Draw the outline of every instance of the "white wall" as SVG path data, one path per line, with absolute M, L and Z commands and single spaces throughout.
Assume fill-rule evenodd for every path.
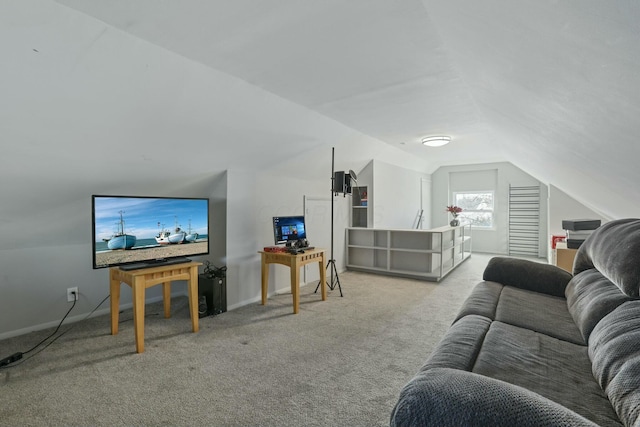
M 57 324 L 68 308 L 65 288 L 79 286 L 80 299 L 69 320 L 83 319 L 108 293 L 108 270 L 91 269 L 91 194 L 211 197 L 212 254 L 197 260 L 209 260 L 216 265 L 228 264 L 228 305 L 232 307 L 258 298 L 260 282 L 257 250 L 271 242 L 270 227 L 262 222 L 276 213 L 302 208 L 302 197 L 318 182 L 317 194 L 322 194 L 330 174 L 331 147 L 336 145 L 336 170 L 358 169 L 375 157 L 414 169 L 427 168 L 410 155 L 248 83 L 145 42 L 88 16 L 48 0 L 3 3 L 0 19 L 0 43 L 4 53 L 1 106 L 3 113 L 3 154 L 0 158 L 0 272 L 0 339 Z M 123 285 L 122 307 L 130 305 L 130 293 Z M 161 297 L 160 288 L 148 290 L 149 301 Z M 175 283 L 173 293 L 184 293 L 184 283 Z M 96 313 L 109 312 L 107 306 Z
M 374 176 L 373 191 L 375 197 L 373 211 L 375 228 L 412 228 L 415 223 L 416 217 L 421 207 L 421 180 L 429 175 L 407 169 L 378 160 L 374 160 L 373 165 Z
M 572 219 L 599 219 L 603 224 L 611 219 L 585 206 L 575 199 L 553 185 L 549 185 L 549 192 L 548 211 L 549 225 L 547 246 L 549 246 L 548 261 L 553 263 L 553 254 L 551 251 L 551 235 L 565 235 L 565 230 L 562 229 L 562 221 Z
M 49 211 L 38 213 L 46 217 L 49 213 L 50 233 L 42 233 L 41 245 L 35 245 L 39 237 L 31 235 L 29 229 L 25 231 L 27 238 L 19 245 L 0 247 L 0 289 L 2 293 L 0 316 L 0 339 L 56 325 L 71 306 L 66 300 L 66 287 L 78 287 L 80 296 L 75 308 L 68 318 L 69 322 L 82 319 L 101 301 L 109 294 L 109 269 L 92 270 L 91 213 L 91 191 L 78 194 L 60 189 L 61 197 L 79 197 L 74 201 L 68 201 L 61 212 Z M 132 182 L 123 187 L 96 188 L 96 193 L 103 194 L 149 195 L 160 196 L 177 194 L 186 197 L 211 197 L 211 190 L 220 179 L 219 173 L 204 177 L 181 181 L 175 180 L 167 181 L 157 178 L 151 182 Z M 56 228 L 57 215 L 66 215 L 76 225 L 70 230 Z M 131 291 L 127 285 L 122 285 L 121 307 L 131 307 Z M 152 287 L 146 291 L 147 302 L 162 299 L 161 287 Z M 187 291 L 184 282 L 176 282 L 172 287 L 172 295 L 183 294 Z M 109 313 L 109 304 L 108 300 L 96 311 L 96 315 Z M 19 229 L 5 234 L 9 240 L 19 241 Z M 214 238 L 212 242 L 212 253 L 220 254 L 219 242 Z M 110 331 L 110 326 L 105 319 L 105 332 Z M 203 261 L 207 257 L 193 257 L 198 261 Z
M 549 185 L 549 235 L 564 235 L 565 231 L 562 228 L 562 221 L 570 219 L 600 219 L 603 224 L 611 219 L 585 206 L 575 199 L 553 185 Z
M 227 241 L 227 199 L 228 173 L 224 171 L 212 184 L 209 204 L 210 214 L 209 230 L 210 242 L 210 254 L 208 259 L 214 266 L 219 267 L 226 265 Z
M 495 190 L 495 201 L 494 214 L 495 228 L 488 230 L 472 229 L 472 247 L 474 252 L 480 252 L 500 254 L 508 254 L 508 199 L 509 185 L 518 186 L 527 186 L 540 185 L 541 193 L 540 252 L 539 257 L 546 257 L 546 251 L 547 221 L 546 217 L 547 205 L 547 187 L 536 179 L 532 177 L 510 163 L 502 162 L 496 163 L 442 167 L 432 174 L 432 227 L 447 225 L 451 219 L 450 214 L 446 212 L 445 207 L 451 204 L 452 182 L 455 178 L 458 191 Z M 494 188 L 487 188 L 487 174 L 495 174 Z
M 259 293 L 260 287 L 260 277 L 259 258 L 257 251 L 260 246 L 261 241 L 260 237 L 261 233 L 256 214 L 259 210 L 261 201 L 258 197 L 258 190 L 256 174 L 252 171 L 230 170 L 227 173 L 227 249 L 226 253 L 227 265 L 227 300 L 228 308 L 234 308 L 239 301 L 253 301 Z
M 423 200 L 423 185 L 429 182 L 429 174 L 401 167 L 375 158 L 358 174 L 358 185 L 368 187 L 369 227 L 382 228 L 414 228 L 419 210 L 424 206 L 430 206 L 430 200 Z
M 309 221 L 313 221 L 314 216 L 331 214 L 329 209 L 309 215 L 304 211 L 305 196 L 315 200 L 323 200 L 326 208 L 330 208 L 330 193 L 331 183 L 329 179 L 321 179 L 297 178 L 271 171 L 228 170 L 227 223 L 227 301 L 229 309 L 260 301 L 261 297 L 261 274 L 259 250 L 274 244 L 272 218 L 276 216 L 293 215 L 308 215 Z M 347 198 L 338 196 L 334 204 L 335 227 L 334 236 L 334 254 L 338 271 L 344 271 L 345 228 L 347 224 L 349 203 Z M 290 292 L 290 271 L 287 267 L 279 265 L 270 265 L 268 295 Z M 327 258 L 330 253 L 330 228 L 316 231 L 323 234 L 309 237 L 311 245 L 327 249 Z M 330 156 L 315 162 L 326 163 L 330 175 Z M 323 225 L 330 224 L 329 218 L 318 218 Z M 311 162 L 318 157 L 311 153 L 309 158 L 304 160 Z M 301 274 L 301 282 L 306 277 Z
M 420 226 L 421 229 L 431 229 L 432 227 L 431 223 L 432 219 L 431 217 L 432 195 L 432 183 L 430 175 L 429 178 L 421 178 L 421 202 L 420 206 L 422 210 L 422 216 Z
M 229 174 L 227 235 L 228 233 L 227 250 L 228 274 L 227 287 L 228 307 L 232 309 L 261 299 L 261 275 L 259 250 L 274 244 L 272 217 L 277 216 L 303 214 L 304 192 L 315 192 L 319 194 L 329 188 L 327 183 L 320 180 L 311 181 L 270 172 L 263 172 L 230 170 Z M 272 264 L 269 268 L 269 286 L 268 291 L 270 295 L 279 292 L 290 291 L 290 272 L 287 267 Z

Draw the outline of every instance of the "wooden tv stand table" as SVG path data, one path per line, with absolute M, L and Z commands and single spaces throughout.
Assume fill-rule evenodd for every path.
M 198 266 L 203 264 L 199 262 L 190 262 L 186 263 L 160 266 L 126 271 L 116 267 L 110 268 L 110 295 L 111 317 L 111 334 L 114 335 L 118 333 L 119 304 L 120 298 L 121 283 L 125 283 L 132 288 L 133 313 L 136 347 L 137 354 L 144 352 L 144 322 L 145 300 L 145 289 L 159 284 L 163 284 L 163 297 L 165 318 L 170 318 L 171 281 L 180 280 L 186 280 L 187 282 L 192 329 L 196 333 L 199 329 L 198 318 Z
M 262 305 L 266 305 L 267 299 L 269 273 L 268 264 L 281 264 L 289 267 L 291 276 L 291 291 L 293 299 L 293 311 L 296 315 L 299 311 L 299 275 L 300 267 L 307 264 L 315 262 L 318 263 L 320 276 L 321 297 L 323 301 L 326 300 L 327 293 L 326 289 L 325 250 L 316 248 L 303 253 L 293 254 L 286 252 L 274 252 L 258 251 L 261 255 L 262 297 Z

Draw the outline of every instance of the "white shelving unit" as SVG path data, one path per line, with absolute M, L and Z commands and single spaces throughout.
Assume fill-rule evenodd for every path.
M 361 228 L 352 227 L 346 229 L 347 269 L 422 279 L 435 281 L 439 281 L 471 255 L 471 225 L 462 225 L 455 227 L 446 226 L 429 230 L 409 229 L 383 229 Z
M 368 199 L 368 187 L 366 186 L 352 187 L 352 194 L 351 198 L 352 202 L 351 211 L 351 227 L 368 227 L 369 220 Z

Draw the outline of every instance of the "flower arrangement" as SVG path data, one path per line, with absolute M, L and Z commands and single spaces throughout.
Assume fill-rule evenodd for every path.
M 456 227 L 460 225 L 460 223 L 458 219 L 457 220 L 458 215 L 464 210 L 462 208 L 454 205 L 452 205 L 446 207 L 446 211 L 447 211 L 452 214 L 453 218 L 450 224 L 452 227 Z
M 455 220 L 456 217 L 457 219 L 458 214 L 462 212 L 463 210 L 463 209 L 457 206 L 453 205 L 446 207 L 446 211 L 450 212 Z

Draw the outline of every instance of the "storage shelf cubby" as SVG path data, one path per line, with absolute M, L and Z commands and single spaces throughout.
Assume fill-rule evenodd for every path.
M 368 208 L 368 193 L 367 186 L 352 187 L 351 200 L 352 204 L 351 209 L 351 221 L 352 227 L 361 227 L 365 228 L 368 227 L 368 219 L 369 215 Z
M 446 226 L 430 230 L 396 229 L 377 229 L 354 227 L 346 229 L 347 261 L 347 269 L 422 279 L 435 281 L 439 281 L 471 255 L 471 229 L 469 224 L 455 227 Z

